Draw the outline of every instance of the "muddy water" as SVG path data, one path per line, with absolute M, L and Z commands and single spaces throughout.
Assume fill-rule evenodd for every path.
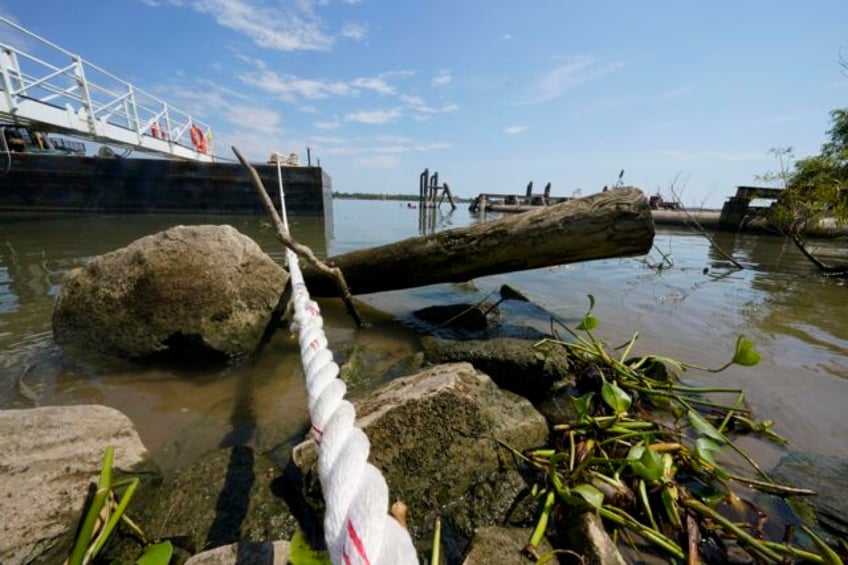
M 589 293 L 596 297 L 595 314 L 602 320 L 599 335 L 617 344 L 639 331 L 638 351 L 662 354 L 709 367 L 721 366 L 731 355 L 738 334 L 753 338 L 764 359 L 756 368 L 734 368 L 717 375 L 692 370 L 686 378 L 697 383 L 741 386 L 758 417 L 775 419 L 775 430 L 789 438 L 795 450 L 848 458 L 844 406 L 848 401 L 848 289 L 845 281 L 819 277 L 792 246 L 775 237 L 719 233 L 718 243 L 748 267 L 734 271 L 706 239 L 685 231 L 659 231 L 655 241 L 657 248 L 648 258 L 610 260 L 482 278 L 470 284 L 436 286 L 364 296 L 363 301 L 388 315 L 369 314 L 375 325 L 357 331 L 336 302 L 323 303 L 329 340 L 340 361 L 357 352 L 380 370 L 400 366 L 419 349 L 410 311 L 435 304 L 478 301 L 508 282 L 567 324 L 580 318 L 587 308 Z M 128 413 L 159 463 L 167 470 L 190 462 L 199 454 L 216 446 L 247 442 L 263 450 L 300 436 L 307 419 L 305 395 L 294 342 L 286 332 L 277 332 L 257 360 L 246 366 L 207 371 L 140 368 L 122 363 L 65 358 L 52 341 L 50 316 L 64 273 L 99 254 L 125 245 L 136 238 L 178 224 L 229 223 L 253 238 L 278 261 L 283 255 L 266 222 L 251 217 L 162 216 L 18 217 L 0 217 L 0 408 L 25 407 L 33 405 L 103 403 Z M 396 202 L 336 200 L 334 227 L 313 221 L 297 221 L 293 234 L 322 255 L 388 242 L 430 231 L 465 225 L 475 221 L 464 209 L 422 223 L 416 210 Z M 751 445 L 767 466 L 776 463 L 783 451 L 758 444 Z M 821 254 L 848 262 L 848 255 L 833 242 L 820 242 Z M 523 321 L 547 331 L 548 315 Z M 661 250 L 672 266 L 661 271 L 653 267 L 662 261 Z

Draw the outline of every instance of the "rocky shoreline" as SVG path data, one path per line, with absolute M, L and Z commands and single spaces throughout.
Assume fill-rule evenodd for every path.
M 362 357 L 352 355 L 341 376 L 350 380 L 359 425 L 372 443 L 369 461 L 381 471 L 389 486 L 390 497 L 407 505 L 406 524 L 422 562 L 429 560 L 436 521 L 440 520 L 443 557 L 446 563 L 519 565 L 544 557 L 548 562 L 625 563 L 594 511 L 573 512 L 561 508 L 551 514 L 543 539 L 527 552 L 544 502 L 535 486 L 549 480 L 515 454 L 553 445 L 553 427 L 577 419 L 573 398 L 580 379 L 598 384 L 605 376 L 578 374 L 565 348 L 540 346 L 536 331 L 512 333 L 523 337 L 492 337 L 488 324 L 510 325 L 498 316 L 497 304 L 455 305 L 421 315 L 422 353 L 391 372 L 390 380 L 375 376 L 364 383 L 355 379 L 373 370 Z M 236 437 L 165 477 L 156 467 L 128 417 L 110 407 L 89 405 L 42 407 L 0 411 L 0 452 L 4 453 L 0 494 L 6 519 L 0 538 L 0 563 L 60 563 L 69 552 L 91 486 L 97 479 L 106 446 L 115 446 L 117 474 L 142 479 L 127 513 L 150 540 L 170 540 L 176 550 L 172 563 L 286 563 L 291 539 L 300 531 L 315 548 L 323 547 L 321 487 L 317 479 L 315 446 L 304 434 L 262 452 L 254 448 L 250 437 Z M 54 335 L 65 347 L 119 355 L 140 362 L 157 361 L 250 362 L 281 313 L 279 290 L 288 276 L 242 235 L 228 227 L 204 226 L 168 230 L 101 257 L 68 275 L 54 313 Z M 818 507 L 835 531 L 848 530 L 841 518 L 848 510 L 840 496 L 848 464 L 832 461 L 831 494 Z M 120 528 L 105 547 L 102 560 L 134 563 L 144 547 L 135 534 Z M 789 480 L 808 473 L 814 464 L 796 456 L 782 467 Z M 526 300 L 512 289 L 501 290 L 502 299 Z M 751 557 L 740 552 L 739 563 Z

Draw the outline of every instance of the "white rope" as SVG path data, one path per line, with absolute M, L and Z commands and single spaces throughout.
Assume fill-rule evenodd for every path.
M 310 297 L 295 253 L 287 248 L 286 256 L 292 287 L 294 310 L 292 329 L 298 332 L 303 370 L 305 374 L 313 436 L 319 449 L 318 470 L 326 506 L 324 522 L 325 539 L 332 562 L 337 565 L 395 565 L 418 564 L 417 555 L 408 531 L 388 514 L 389 502 L 387 485 L 379 470 L 367 462 L 371 444 L 364 432 L 353 424 L 356 416 L 354 406 L 345 399 L 346 385 L 339 377 L 339 369 L 328 346 L 319 307 Z M 279 159 L 278 175 L 285 230 L 288 231 Z

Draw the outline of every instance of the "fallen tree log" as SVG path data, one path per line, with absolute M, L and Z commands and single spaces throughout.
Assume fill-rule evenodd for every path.
M 379 247 L 360 250 L 329 258 L 326 262 L 341 269 L 353 295 L 415 287 L 448 282 L 461 282 L 483 276 L 590 260 L 646 254 L 651 249 L 654 235 L 654 226 L 649 205 L 642 192 L 634 187 L 608 191 L 532 211 L 426 236 L 415 237 Z M 310 267 L 303 272 L 312 296 L 338 296 L 333 282 Z

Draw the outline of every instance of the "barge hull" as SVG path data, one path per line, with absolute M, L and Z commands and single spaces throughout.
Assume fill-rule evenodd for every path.
M 106 158 L 83 156 L 62 156 L 12 152 L 0 155 L 0 212 L 184 213 L 265 215 L 265 211 L 245 169 L 237 163 L 212 163 L 142 158 Z M 282 167 L 287 211 L 292 216 L 321 217 L 332 224 L 332 186 L 330 177 L 319 167 Z M 275 205 L 279 207 L 277 165 L 255 165 Z

